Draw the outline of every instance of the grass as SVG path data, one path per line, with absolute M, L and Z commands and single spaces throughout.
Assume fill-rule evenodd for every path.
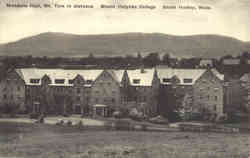
M 1 122 L 0 125 L 0 156 L 10 157 L 41 158 L 153 158 L 207 158 L 248 158 L 250 153 L 250 134 L 234 134 L 212 133 L 201 133 L 179 132 L 161 132 L 117 131 L 89 130 L 79 129 L 75 127 L 66 127 L 50 125 Z

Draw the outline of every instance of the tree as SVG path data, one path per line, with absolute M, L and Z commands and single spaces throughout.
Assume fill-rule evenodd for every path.
M 151 53 L 147 55 L 144 59 L 144 64 L 149 67 L 153 67 L 159 64 L 160 62 L 160 58 L 158 53 L 156 51 L 155 53 Z
M 166 65 L 170 66 L 170 61 L 171 59 L 169 54 L 167 53 L 165 53 L 163 57 L 162 62 L 165 66 Z

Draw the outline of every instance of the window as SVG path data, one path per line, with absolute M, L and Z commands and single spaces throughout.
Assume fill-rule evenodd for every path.
M 99 94 L 99 91 L 95 91 L 96 94 Z
M 30 83 L 39 83 L 40 79 L 30 79 Z
M 112 101 L 113 104 L 115 101 L 115 99 L 113 97 L 111 101 Z
M 77 97 L 77 101 L 80 101 L 80 97 Z
M 4 99 L 7 99 L 7 95 L 5 93 L 3 96 Z
M 163 82 L 171 82 L 171 79 L 169 78 L 163 78 Z
M 209 94 L 207 97 L 208 101 L 210 98 Z
M 200 99 L 203 99 L 202 95 L 201 97 L 200 95 Z
M 86 83 L 88 84 L 92 84 L 93 81 L 91 80 L 87 80 Z
M 140 79 L 133 79 L 133 83 L 135 84 L 139 84 L 140 83 Z
M 20 91 L 20 86 L 17 86 L 17 91 Z
M 218 110 L 217 109 L 217 106 L 215 104 L 214 106 L 214 111 Z
M 55 83 L 58 84 L 64 84 L 64 81 L 66 80 L 62 79 L 55 79 Z
M 182 82 L 187 83 L 192 83 L 192 79 L 186 79 L 188 78 L 182 80 L 184 81 Z
M 214 98 L 216 102 L 218 99 L 218 97 L 216 96 Z
M 8 88 L 4 87 L 3 91 L 6 91 L 7 89 Z
M 95 102 L 98 103 L 98 98 L 97 99 L 96 97 Z
M 69 84 L 73 84 L 73 80 L 70 79 L 68 82 Z
M 77 88 L 77 94 L 81 93 L 81 89 L 79 88 Z

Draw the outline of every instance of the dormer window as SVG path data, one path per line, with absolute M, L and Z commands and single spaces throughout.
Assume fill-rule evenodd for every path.
M 30 79 L 30 83 L 39 83 L 40 79 Z
M 192 83 L 192 79 L 189 79 L 187 78 L 182 81 L 185 83 Z
M 73 81 L 75 81 L 71 79 L 69 80 L 68 81 L 69 84 L 73 84 Z
M 64 84 L 65 80 L 66 79 L 55 79 L 55 84 Z
M 133 82 L 135 84 L 139 84 L 140 83 L 140 79 L 134 79 Z
M 171 82 L 171 79 L 169 78 L 163 78 L 163 82 Z
M 87 80 L 86 83 L 88 84 L 92 84 L 93 81 L 91 80 Z

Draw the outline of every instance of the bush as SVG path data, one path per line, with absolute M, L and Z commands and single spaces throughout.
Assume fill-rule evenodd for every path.
M 70 120 L 67 121 L 67 126 L 72 126 L 72 121 Z
M 113 113 L 113 117 L 118 118 L 118 119 L 123 117 L 122 113 L 120 111 L 116 111 Z
M 56 122 L 56 125 L 63 125 L 64 124 L 64 120 L 58 120 L 60 121 Z
M 71 116 L 67 113 L 64 113 L 63 116 L 64 117 L 68 117 Z
M 130 111 L 129 116 L 132 120 L 138 121 L 142 121 L 144 118 L 143 113 L 141 112 L 137 112 L 139 111 L 135 108 Z

